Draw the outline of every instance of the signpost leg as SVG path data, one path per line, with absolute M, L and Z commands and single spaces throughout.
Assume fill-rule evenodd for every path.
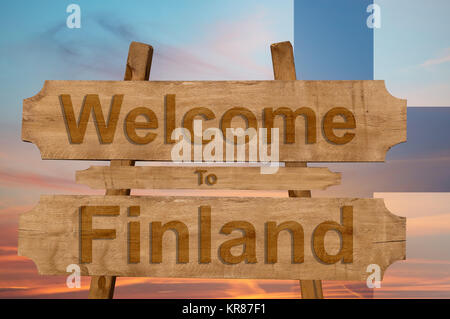
M 288 41 L 271 44 L 271 48 L 272 60 L 275 80 L 296 80 L 296 74 L 293 51 L 292 44 Z M 323 299 L 322 284 L 320 280 L 300 280 L 301 293 L 302 299 Z M 289 197 L 311 197 L 311 190 L 288 190 Z M 307 167 L 307 162 L 295 162 L 293 163 L 286 163 L 286 166 L 297 167 Z
M 149 79 L 153 51 L 153 47 L 149 45 L 137 42 L 133 42 L 130 44 L 124 79 L 126 81 L 145 81 Z M 113 299 L 116 278 L 115 276 L 92 276 L 89 293 L 89 299 Z M 130 195 L 131 189 L 106 189 L 106 195 Z M 130 160 L 111 160 L 110 166 L 134 166 L 135 162 Z

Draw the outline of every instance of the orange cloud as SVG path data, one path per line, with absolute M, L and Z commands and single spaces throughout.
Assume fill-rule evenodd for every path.
M 450 234 L 450 213 L 448 214 L 436 215 L 432 216 L 424 217 L 411 218 L 407 220 L 407 235 L 410 236 L 439 235 L 437 234 Z

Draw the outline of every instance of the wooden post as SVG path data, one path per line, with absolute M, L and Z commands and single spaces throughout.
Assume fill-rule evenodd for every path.
M 275 80 L 296 80 L 296 74 L 293 51 L 292 44 L 288 41 L 271 44 L 271 50 L 272 60 Z M 301 295 L 303 299 L 323 299 L 322 284 L 320 280 L 300 280 Z M 288 190 L 289 197 L 311 197 L 311 190 Z M 286 163 L 286 167 L 307 167 L 307 162 L 295 162 L 293 163 Z
M 143 43 L 133 42 L 130 44 L 124 78 L 125 81 L 145 81 L 149 79 L 150 72 L 153 52 L 153 47 Z M 92 276 L 90 285 L 89 296 L 90 299 L 113 299 L 116 277 L 114 276 Z M 106 189 L 106 195 L 130 195 L 131 189 Z M 130 160 L 110 160 L 110 166 L 134 166 L 135 162 Z

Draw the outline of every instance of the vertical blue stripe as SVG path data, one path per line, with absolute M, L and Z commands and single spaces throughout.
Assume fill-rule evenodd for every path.
M 374 0 L 294 0 L 294 49 L 297 78 L 304 80 L 372 80 L 374 60 L 373 47 L 373 29 L 367 27 L 366 21 L 370 14 L 365 10 Z

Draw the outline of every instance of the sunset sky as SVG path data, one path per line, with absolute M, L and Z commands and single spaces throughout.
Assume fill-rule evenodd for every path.
M 408 100 L 408 141 L 390 149 L 385 163 L 320 163 L 311 166 L 327 166 L 333 171 L 342 172 L 342 184 L 323 191 L 313 191 L 312 197 L 371 197 L 384 198 L 388 209 L 396 215 L 407 217 L 407 260 L 393 264 L 387 270 L 381 288 L 372 290 L 357 282 L 324 282 L 325 298 L 450 298 L 450 121 L 450 45 L 448 15 L 450 4 L 447 0 L 375 0 L 381 7 L 381 28 L 374 31 L 365 26 L 367 0 L 361 0 L 357 6 L 353 0 L 327 1 L 283 0 L 180 1 L 66 1 L 54 0 L 35 1 L 15 0 L 2 3 L 0 37 L 1 87 L 0 124 L 0 298 L 86 298 L 90 279 L 83 277 L 81 289 L 68 289 L 63 276 L 39 276 L 32 260 L 17 256 L 18 216 L 36 205 L 41 194 L 103 194 L 101 190 L 92 190 L 74 182 L 75 171 L 89 167 L 95 162 L 42 161 L 38 149 L 32 144 L 22 142 L 20 137 L 22 100 L 36 94 L 46 80 L 122 80 L 129 43 L 134 40 L 150 44 L 155 47 L 150 80 L 273 80 L 270 52 L 270 43 L 289 40 L 294 44 L 298 79 L 384 79 L 391 95 Z M 301 295 L 298 282 L 274 280 L 230 280 L 139 278 L 118 278 L 115 298 L 297 298 Z M 82 14 L 82 29 L 67 29 L 66 24 L 66 6 L 72 2 L 80 5 Z M 133 192 L 136 194 L 169 195 L 198 195 L 198 192 L 175 192 L 161 190 Z M 221 196 L 246 196 L 250 192 L 220 192 Z M 273 191 L 260 194 L 287 198 L 286 192 Z

